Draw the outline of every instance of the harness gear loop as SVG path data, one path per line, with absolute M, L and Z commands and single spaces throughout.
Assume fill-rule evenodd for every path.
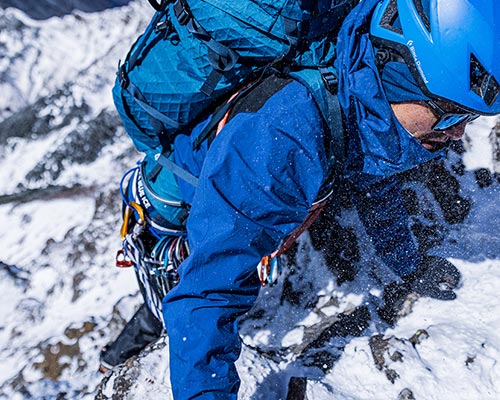
M 327 196 L 312 205 L 311 209 L 304 221 L 287 236 L 279 248 L 269 255 L 263 257 L 257 266 L 258 273 L 262 286 L 273 286 L 276 282 L 281 271 L 281 265 L 279 256 L 287 252 L 301 235 L 308 229 L 319 216 L 329 201 L 329 196 Z

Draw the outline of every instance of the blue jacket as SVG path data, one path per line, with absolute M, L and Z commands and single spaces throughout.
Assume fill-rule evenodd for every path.
M 303 221 L 327 176 L 329 169 L 324 143 L 325 131 L 319 111 L 307 90 L 297 82 L 292 82 L 268 99 L 258 111 L 239 113 L 232 118 L 209 147 L 193 153 L 190 145 L 206 122 L 196 127 L 190 136 L 178 135 L 175 144 L 177 161 L 200 179 L 196 190 L 180 181 L 181 192 L 187 201 L 193 201 L 187 225 L 191 254 L 179 268 L 180 282 L 164 299 L 163 309 L 170 345 L 170 369 L 173 392 L 176 400 L 199 399 L 237 399 L 239 380 L 234 364 L 239 355 L 241 344 L 238 334 L 237 318 L 252 307 L 261 288 L 255 269 L 262 256 L 269 254 L 277 248 L 281 240 Z M 339 42 L 340 99 L 348 120 L 348 150 L 344 176 L 360 189 L 359 202 L 366 212 L 359 212 L 369 234 L 376 240 L 375 246 L 388 264 L 400 275 L 411 272 L 421 258 L 409 233 L 396 179 L 391 177 L 433 157 L 397 123 L 378 81 L 369 42 L 351 44 L 349 35 L 362 26 L 376 1 L 371 0 L 363 3 L 344 25 Z M 361 53 L 353 62 L 351 57 L 342 58 L 342 54 L 353 53 L 353 48 Z M 362 85 L 365 91 L 356 91 Z

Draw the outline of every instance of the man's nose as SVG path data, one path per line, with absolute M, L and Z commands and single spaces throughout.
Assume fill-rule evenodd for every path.
M 445 131 L 444 130 L 444 134 L 450 138 L 452 140 L 460 140 L 464 134 L 466 125 L 465 121 L 464 123 L 463 123 Z

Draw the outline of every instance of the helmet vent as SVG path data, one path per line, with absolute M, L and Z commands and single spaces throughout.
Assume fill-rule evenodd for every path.
M 417 12 L 428 32 L 431 32 L 431 28 L 429 16 L 430 12 L 430 1 L 428 0 L 413 0 L 414 5 Z
M 398 9 L 396 0 L 390 0 L 390 1 L 384 12 L 383 16 L 381 18 L 380 22 L 380 26 L 400 34 L 403 34 L 399 17 Z
M 490 74 L 486 70 L 475 56 L 471 53 L 470 64 L 470 87 L 472 91 L 484 99 L 485 103 L 490 106 L 494 103 L 500 91 L 500 86 L 495 78 Z

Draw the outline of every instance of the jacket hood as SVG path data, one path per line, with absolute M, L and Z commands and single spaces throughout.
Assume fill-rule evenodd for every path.
M 346 177 L 355 182 L 361 178 L 371 181 L 376 181 L 391 175 L 408 170 L 431 159 L 442 156 L 444 152 L 432 153 L 426 150 L 399 122 L 393 112 L 385 94 L 375 61 L 375 52 L 369 36 L 369 26 L 370 18 L 378 0 L 363 0 L 346 18 L 339 33 L 337 47 L 337 56 L 335 64 L 339 80 L 339 100 L 347 120 L 348 139 Z

